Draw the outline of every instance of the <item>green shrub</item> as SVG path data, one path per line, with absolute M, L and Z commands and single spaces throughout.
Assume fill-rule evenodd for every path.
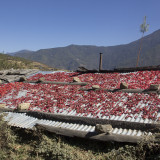
M 104 142 L 94 141 L 78 138 L 72 138 L 61 136 L 55 135 L 55 134 L 44 131 L 38 129 L 35 131 L 13 127 L 9 127 L 6 122 L 3 121 L 3 117 L 1 114 L 0 119 L 0 160 L 49 160 L 76 160 L 74 159 L 81 160 L 145 160 L 143 159 L 152 160 L 156 160 L 160 159 L 160 144 L 156 143 L 146 143 L 145 140 L 137 144 L 124 143 L 108 142 Z

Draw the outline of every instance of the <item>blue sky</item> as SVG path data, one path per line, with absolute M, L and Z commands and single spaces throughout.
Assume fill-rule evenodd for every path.
M 149 30 L 145 35 L 147 35 L 159 29 L 160 29 L 160 0 L 0 0 L 0 52 L 12 52 L 24 49 L 33 50 L 37 50 L 46 48 L 63 47 L 71 44 L 86 45 L 110 46 L 129 43 L 140 38 L 141 36 L 140 29 L 140 25 L 143 21 L 144 16 L 147 16 L 147 22 L 150 25 Z

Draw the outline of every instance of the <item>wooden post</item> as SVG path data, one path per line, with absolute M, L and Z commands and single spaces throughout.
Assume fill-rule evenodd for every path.
M 102 53 L 100 53 L 100 58 L 99 67 L 99 71 L 103 70 L 102 69 Z

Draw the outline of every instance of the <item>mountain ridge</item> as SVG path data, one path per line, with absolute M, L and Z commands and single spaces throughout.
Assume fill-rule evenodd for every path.
M 71 70 L 76 70 L 79 66 L 83 66 L 89 69 L 98 69 L 99 59 L 99 53 L 103 53 L 103 69 L 111 69 L 121 67 L 135 67 L 136 63 L 137 55 L 139 50 L 140 44 L 140 39 L 134 41 L 127 44 L 123 44 L 114 46 L 106 46 L 84 45 L 78 45 L 72 44 L 64 47 L 60 47 L 45 49 L 41 49 L 37 51 L 33 51 L 29 53 L 22 52 L 18 53 L 15 53 L 14 56 L 22 57 L 28 59 L 46 64 L 54 68 L 57 68 Z M 143 38 L 143 43 L 141 52 L 140 57 L 139 66 L 146 66 L 159 65 L 160 63 L 158 60 L 160 58 L 159 54 L 160 50 L 160 29 L 144 37 Z

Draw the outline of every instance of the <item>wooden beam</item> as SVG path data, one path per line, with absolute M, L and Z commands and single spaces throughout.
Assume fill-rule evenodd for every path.
M 68 129 L 58 127 L 54 127 L 41 124 L 36 124 L 36 128 L 44 130 L 60 135 L 72 137 L 78 137 L 83 138 L 96 140 L 103 141 L 108 141 L 125 142 L 136 143 L 140 141 L 142 138 L 142 136 L 138 137 L 138 136 L 119 135 L 120 134 L 107 134 L 105 133 L 99 134 L 95 132 L 90 132 L 80 131 Z
M 48 84 L 52 84 L 65 85 L 79 85 L 84 86 L 88 84 L 89 83 L 83 82 L 61 82 L 47 81 L 41 81 L 43 82 L 35 81 L 25 81 L 22 83 L 35 83 Z
M 39 119 L 45 119 L 59 121 L 70 123 L 75 123 L 80 124 L 96 126 L 94 125 L 99 124 L 108 124 L 112 125 L 113 128 L 119 128 L 126 129 L 139 130 L 149 132 L 149 131 L 154 132 L 159 132 L 160 130 L 160 123 L 152 122 L 154 123 L 145 123 L 133 122 L 125 121 L 113 120 L 107 119 L 93 118 L 85 117 L 75 116 L 59 114 L 46 113 L 42 112 L 29 111 L 28 110 L 27 115 L 35 117 Z
M 3 112 L 14 112 L 14 110 L 13 109 L 5 108 L 0 108 L 0 113 Z
M 102 88 L 98 89 L 86 88 L 80 88 L 79 90 L 85 91 L 89 91 L 94 90 L 95 91 L 104 90 L 105 91 L 115 93 L 113 92 L 118 92 L 133 93 L 139 93 L 152 94 L 150 93 L 160 94 L 160 91 L 159 90 L 155 90 L 147 89 L 146 90 L 140 89 L 115 89 L 111 90 Z

